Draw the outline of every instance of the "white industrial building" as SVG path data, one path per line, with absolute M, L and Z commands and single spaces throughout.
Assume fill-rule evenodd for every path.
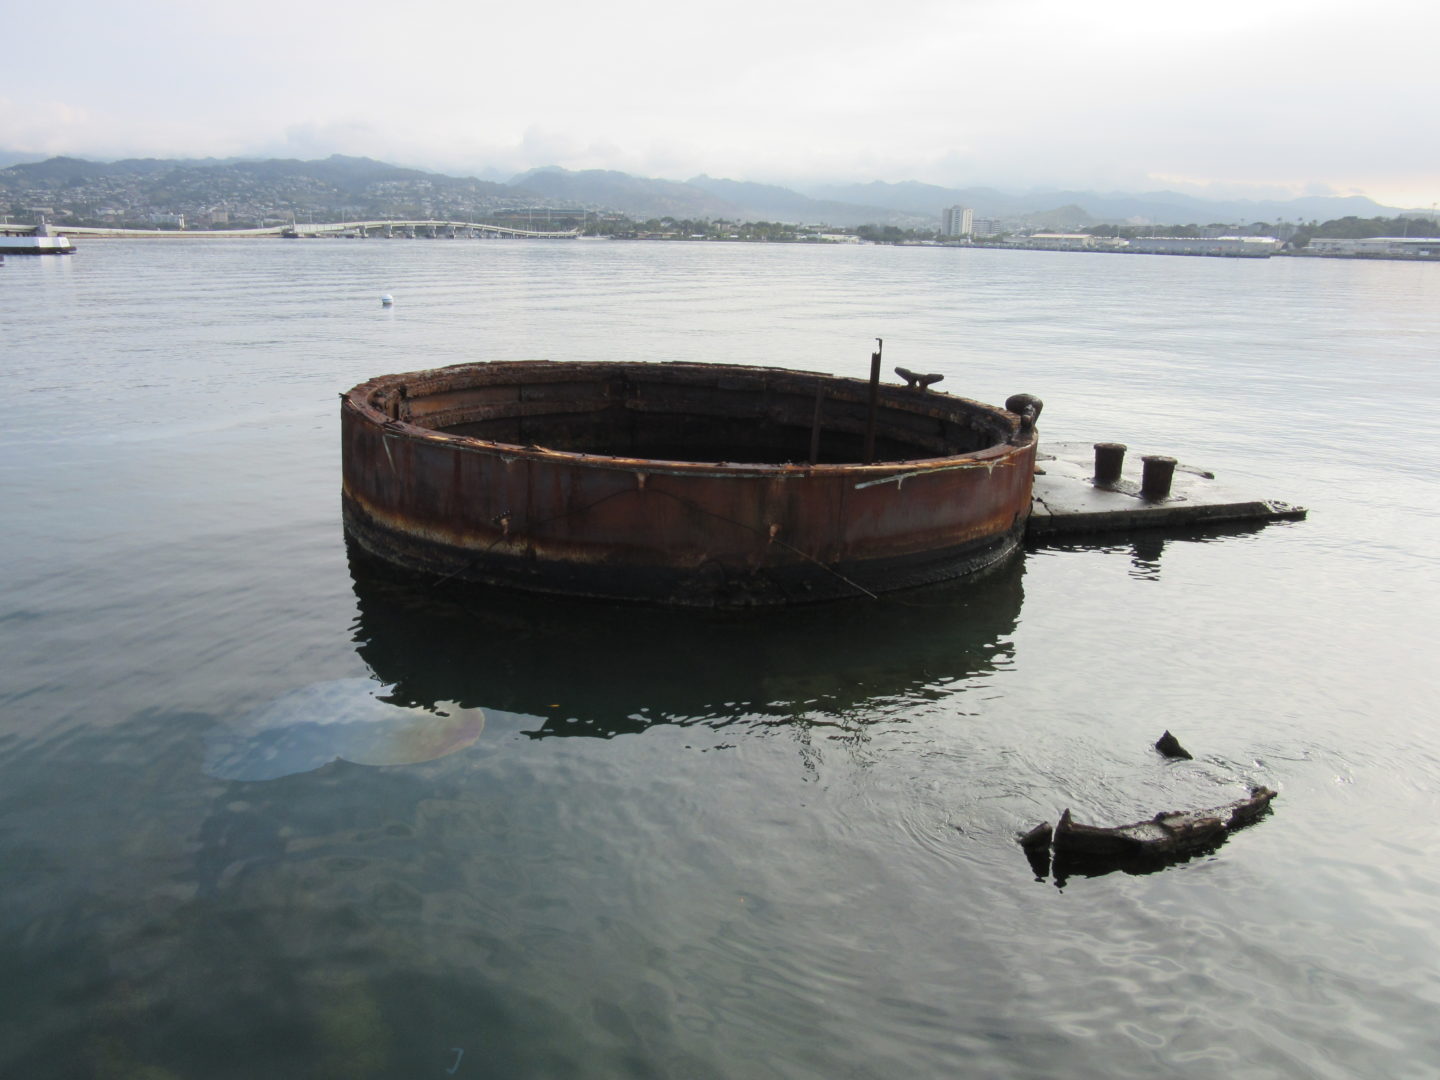
M 1051 250 L 1087 250 L 1095 247 L 1095 238 L 1089 234 L 1053 233 L 1036 233 L 1013 238 L 1009 242 L 1019 246 L 1040 248 Z
M 1336 239 L 1312 238 L 1304 250 L 1317 255 L 1348 255 L 1352 256 L 1440 258 L 1440 239 L 1434 238 L 1390 237 L 1376 237 L 1360 239 Z
M 1127 250 L 1139 253 L 1243 257 L 1268 257 L 1281 248 L 1281 242 L 1274 237 L 1228 236 L 1202 238 L 1153 236 L 1132 238 L 1128 243 Z

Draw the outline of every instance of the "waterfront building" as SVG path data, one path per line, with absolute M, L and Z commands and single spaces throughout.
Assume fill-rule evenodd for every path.
M 1034 233 L 1028 236 L 1017 238 L 1014 242 L 1024 246 L 1054 250 L 1085 250 L 1093 247 L 1095 238 L 1085 233 L 1070 234 L 1058 233 Z
M 973 209 L 956 205 L 945 209 L 942 213 L 941 234 L 950 237 L 970 236 L 974 234 Z
M 1282 243 L 1274 237 L 1232 236 L 1215 237 L 1179 237 L 1157 236 L 1131 238 L 1127 250 L 1140 253 L 1219 256 L 1242 257 L 1267 257 L 1280 249 Z
M 1440 258 L 1440 238 L 1404 237 L 1375 237 L 1359 239 L 1338 239 L 1312 238 L 1304 250 L 1317 255 L 1331 255 L 1392 258 L 1397 257 Z

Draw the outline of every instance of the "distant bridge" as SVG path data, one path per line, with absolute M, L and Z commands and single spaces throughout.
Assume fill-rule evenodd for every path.
M 412 238 L 511 237 L 546 239 L 572 239 L 579 235 L 578 230 L 558 231 L 538 231 L 471 222 L 428 220 L 374 220 L 336 223 L 299 223 L 252 229 L 161 230 L 51 225 L 45 227 L 54 235 L 124 238 L 241 238 L 286 237 L 293 238 L 344 237 L 359 238 L 375 236 Z M 32 235 L 39 226 L 0 224 L 0 235 Z

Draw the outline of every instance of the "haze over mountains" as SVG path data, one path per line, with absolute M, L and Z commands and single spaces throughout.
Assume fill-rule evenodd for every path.
M 556 167 L 529 170 L 502 183 L 404 168 L 366 158 L 333 155 L 322 160 L 132 159 L 103 163 L 68 157 L 18 163 L 0 169 L 0 201 L 13 216 L 38 201 L 59 207 L 69 201 L 91 213 L 193 213 L 223 204 L 325 214 L 457 216 L 522 205 L 578 208 L 621 213 L 640 220 L 663 217 L 823 223 L 838 226 L 870 224 L 926 228 L 936 226 L 942 209 L 956 204 L 973 208 L 977 217 L 1005 219 L 1050 228 L 1073 228 L 1102 223 L 1156 224 L 1275 222 L 1391 214 L 1397 211 L 1361 196 L 1313 196 L 1288 200 L 1211 200 L 1169 191 L 1139 193 L 1056 190 L 1006 191 L 988 187 L 950 188 L 916 182 L 814 185 L 801 189 L 701 175 L 682 181 L 642 177 L 609 170 L 572 171 Z M 0 152 L 0 163 L 19 157 Z

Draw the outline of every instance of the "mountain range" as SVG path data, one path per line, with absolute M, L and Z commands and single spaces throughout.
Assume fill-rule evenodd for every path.
M 1286 200 L 1212 200 L 1170 191 L 1135 193 L 1048 189 L 1016 193 L 987 187 L 949 188 L 916 182 L 816 185 L 799 189 L 699 175 L 684 182 L 646 178 L 605 170 L 572 171 L 553 166 L 524 172 L 508 181 L 511 185 L 577 204 L 616 210 L 637 218 L 661 216 L 824 223 L 835 225 L 890 224 L 918 227 L 934 226 L 944 208 L 957 205 L 973 208 L 976 217 L 1012 220 L 1050 227 L 1077 227 L 1099 223 L 1168 225 L 1292 220 L 1327 220 L 1351 215 L 1369 217 L 1400 213 L 1362 196 L 1312 196 Z
M 935 227 L 943 208 L 958 205 L 973 208 L 975 216 L 1061 229 L 1102 223 L 1163 225 L 1294 221 L 1395 215 L 1398 211 L 1361 196 L 1315 196 L 1284 200 L 1212 200 L 1170 191 L 1136 193 L 1049 189 L 1014 192 L 987 187 L 949 188 L 916 182 L 812 185 L 800 189 L 700 175 L 684 181 L 642 177 L 608 170 L 573 171 L 553 166 L 527 171 L 501 183 L 405 168 L 366 158 L 335 155 L 319 161 L 226 159 L 131 159 L 106 163 L 66 157 L 15 163 L 0 169 L 0 202 L 29 199 L 87 195 L 93 204 L 97 189 L 110 196 L 123 185 L 158 211 L 193 213 L 200 204 L 272 197 L 279 207 L 313 212 L 456 213 L 521 205 L 580 208 L 621 213 L 637 219 L 669 217 L 819 223 L 841 226 L 880 224 L 920 228 Z M 0 164 L 24 156 L 0 151 Z

